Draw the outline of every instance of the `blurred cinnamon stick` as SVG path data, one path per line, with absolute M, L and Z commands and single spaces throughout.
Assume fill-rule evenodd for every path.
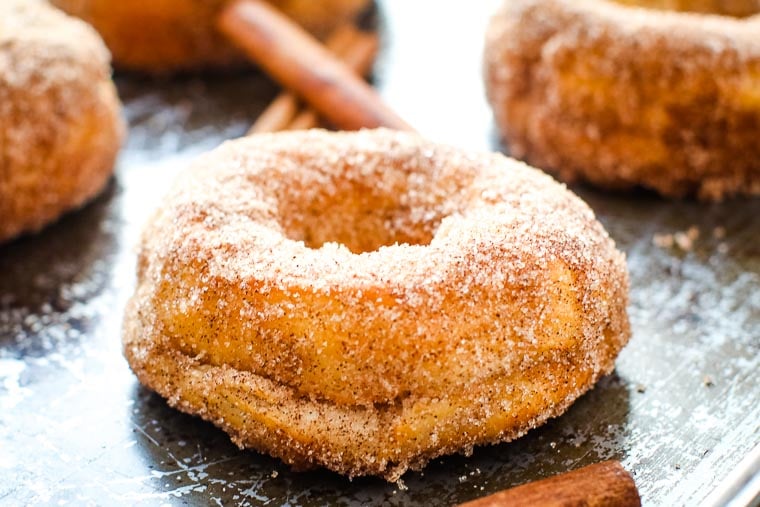
M 248 132 L 248 135 L 264 132 L 274 132 L 283 130 L 287 130 L 289 125 L 299 113 L 300 107 L 300 101 L 296 95 L 287 91 L 283 91 L 276 97 L 257 119 Z M 336 30 L 326 41 L 325 46 L 332 52 L 339 55 L 346 50 L 348 45 L 351 43 L 356 31 L 351 25 L 344 25 Z
M 248 131 L 248 135 L 265 132 L 274 132 L 288 129 L 287 128 L 299 112 L 299 102 L 296 96 L 287 92 L 283 92 L 276 97 L 258 118 Z
M 320 123 L 320 119 L 316 112 L 311 109 L 306 109 L 297 114 L 295 118 L 286 126 L 286 130 L 304 130 L 317 127 Z
M 357 75 L 363 76 L 369 72 L 377 54 L 379 43 L 377 35 L 362 31 L 350 24 L 346 24 L 337 29 L 326 41 L 326 47 L 337 56 L 341 58 Z M 318 115 L 311 109 L 301 109 L 298 97 L 291 92 L 282 91 L 259 117 L 249 131 L 248 135 L 264 132 L 274 132 L 284 130 L 298 130 L 316 127 L 320 124 Z
M 641 501 L 633 479 L 618 461 L 607 461 L 541 480 L 529 483 L 460 505 L 460 507 L 532 507 L 536 506 L 555 507 L 640 507 Z
M 358 129 L 364 127 L 385 127 L 403 130 L 413 129 L 385 104 L 374 89 L 310 35 L 272 7 L 260 0 L 235 0 L 227 5 L 217 19 L 218 28 L 247 53 L 249 57 L 287 88 L 297 93 L 317 111 L 337 127 L 344 129 Z

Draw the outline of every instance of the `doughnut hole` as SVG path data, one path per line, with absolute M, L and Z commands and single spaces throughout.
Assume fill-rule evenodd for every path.
M 736 17 L 746 17 L 755 15 L 760 13 L 760 1 L 756 0 L 612 0 L 617 3 L 632 6 L 653 9 L 698 13 L 703 14 L 712 14 Z
M 404 191 L 392 183 L 379 188 L 362 181 L 336 181 L 328 187 L 314 187 L 304 193 L 300 199 L 282 199 L 279 209 L 280 223 L 287 238 L 296 241 L 303 241 L 310 249 L 318 249 L 326 243 L 339 243 L 355 254 L 375 251 L 382 247 L 396 244 L 419 245 L 429 245 L 443 217 L 439 210 L 431 206 L 419 207 L 419 203 L 410 203 L 414 198 L 413 193 Z M 412 215 L 409 210 L 418 204 L 418 212 Z
M 277 192 L 277 221 L 283 235 L 290 240 L 301 241 L 310 249 L 319 249 L 326 243 L 338 243 L 356 254 L 373 252 L 384 246 L 399 245 L 429 245 L 445 216 L 460 212 L 466 207 L 467 196 L 456 190 L 462 185 L 471 183 L 476 173 L 464 171 L 458 174 L 450 171 L 434 171 L 428 166 L 431 162 L 423 157 L 415 163 L 397 167 L 384 164 L 370 156 L 366 161 L 367 169 L 363 171 L 356 167 L 345 167 L 343 171 L 357 176 L 349 178 L 326 174 L 318 168 L 308 166 L 308 161 L 303 161 L 305 171 L 286 171 L 276 176 L 282 180 L 281 191 Z M 304 179 L 303 173 L 311 175 Z

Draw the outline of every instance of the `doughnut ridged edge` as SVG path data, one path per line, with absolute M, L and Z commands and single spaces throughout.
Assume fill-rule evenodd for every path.
M 613 367 L 615 358 L 630 336 L 627 314 L 628 280 L 624 259 L 586 204 L 545 174 L 497 154 L 474 154 L 425 141 L 413 134 L 372 129 L 355 133 L 299 132 L 265 135 L 229 142 L 198 160 L 179 182 L 144 231 L 138 260 L 138 285 L 125 313 L 124 353 L 141 383 L 165 397 L 170 405 L 210 421 L 226 431 L 239 446 L 263 451 L 301 469 L 320 466 L 351 476 L 373 474 L 392 480 L 442 454 L 471 451 L 472 446 L 511 440 L 563 411 Z M 379 238 L 379 244 L 362 243 L 366 237 Z

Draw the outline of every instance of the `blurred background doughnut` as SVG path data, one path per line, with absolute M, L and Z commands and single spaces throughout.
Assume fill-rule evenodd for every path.
M 91 23 L 100 33 L 113 55 L 114 63 L 117 68 L 153 73 L 166 73 L 245 65 L 246 59 L 215 29 L 215 17 L 228 0 L 51 0 L 58 7 Z M 355 17 L 371 1 L 367 0 L 269 0 L 272 4 L 317 36 L 324 37 L 333 29 Z
M 100 192 L 112 174 L 114 162 L 126 129 L 120 117 L 120 105 L 110 76 L 109 53 L 96 32 L 86 24 L 36 0 L 4 0 L 0 5 L 0 242 L 24 233 L 34 232 L 69 211 L 81 206 Z
M 755 0 L 711 1 L 508 0 L 492 19 L 487 36 L 485 56 L 485 77 L 488 94 L 497 122 L 511 153 L 566 180 L 582 179 L 602 187 L 620 189 L 642 186 L 669 197 L 693 196 L 712 201 L 735 195 L 760 195 L 760 3 Z M 672 7 L 687 13 L 662 10 Z

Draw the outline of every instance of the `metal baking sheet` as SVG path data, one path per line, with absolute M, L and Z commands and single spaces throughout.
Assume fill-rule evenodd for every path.
M 436 460 L 422 472 L 406 474 L 398 485 L 371 478 L 349 480 L 325 471 L 296 473 L 272 458 L 234 448 L 224 433 L 197 419 L 170 409 L 161 398 L 139 387 L 121 354 L 120 332 L 123 307 L 134 285 L 135 243 L 142 223 L 189 159 L 229 138 L 240 136 L 278 89 L 262 75 L 253 72 L 239 75 L 154 81 L 121 75 L 117 80 L 131 130 L 112 185 L 94 203 L 34 236 L 0 246 L 0 504 L 261 505 L 447 505 L 478 497 L 507 487 L 610 458 L 617 458 L 633 473 L 646 505 L 695 505 L 719 485 L 760 440 L 760 200 L 741 200 L 720 204 L 665 201 L 647 193 L 611 194 L 584 187 L 573 187 L 592 206 L 628 258 L 632 282 L 630 313 L 634 337 L 617 362 L 617 369 L 562 416 L 513 443 L 477 448 L 471 457 L 454 456 Z M 376 69 L 376 84 L 393 108 L 429 137 L 474 149 L 500 149 L 480 83 L 480 54 L 485 20 L 496 2 L 386 2 L 379 2 L 383 48 Z

